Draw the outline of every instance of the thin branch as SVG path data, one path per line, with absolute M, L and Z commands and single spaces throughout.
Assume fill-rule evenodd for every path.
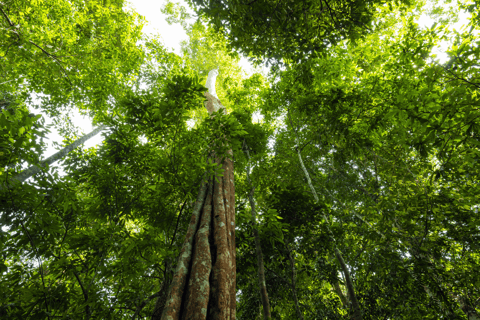
M 140 303 L 137 308 L 133 316 L 132 315 L 132 320 L 135 320 L 139 313 L 146 305 L 149 302 L 153 299 L 160 296 L 162 292 L 163 291 L 156 292 L 158 293 L 153 294 Z
M 84 298 L 85 302 L 89 301 L 88 300 L 88 294 L 83 285 L 83 283 L 79 277 L 77 272 L 74 269 L 73 273 L 75 276 L 81 288 Z
M 50 318 L 48 304 L 47 298 L 45 292 L 46 290 L 44 276 L 43 262 L 39 255 L 37 247 L 36 247 L 30 234 L 28 231 L 25 227 L 24 223 L 20 220 L 20 223 L 22 227 L 27 235 L 30 241 L 33 250 L 36 252 L 37 258 L 39 261 L 39 269 L 42 281 L 43 291 L 43 295 L 45 303 L 45 307 L 47 312 L 47 316 L 49 320 Z
M 183 210 L 187 202 L 187 200 L 186 198 L 180 210 L 178 217 L 177 216 L 177 221 L 175 229 L 171 240 L 170 246 L 172 246 L 174 240 L 177 232 L 180 218 L 183 212 Z M 167 229 L 167 233 L 168 235 L 168 231 Z
M 28 42 L 33 45 L 39 49 L 46 55 L 54 60 L 59 66 L 62 71 L 65 75 L 70 85 L 73 85 L 69 77 L 67 72 L 60 62 L 56 56 L 51 54 L 37 44 L 30 40 Z M 4 16 L 8 23 L 11 27 L 15 27 L 15 25 L 9 18 L 2 8 L 0 8 L 0 10 L 3 16 Z M 11 31 L 16 34 L 16 35 L 19 40 L 21 39 L 20 34 L 16 31 Z
M 49 53 L 41 47 L 35 43 L 30 40 L 28 42 L 32 44 L 38 48 L 45 54 L 49 57 L 53 59 L 59 66 L 65 75 L 70 85 L 73 85 L 69 77 L 67 72 L 61 64 L 60 60 L 58 60 L 56 56 Z
M 0 10 L 7 21 L 11 27 L 14 27 L 15 26 L 9 18 L 7 14 L 4 12 L 2 8 L 0 8 Z

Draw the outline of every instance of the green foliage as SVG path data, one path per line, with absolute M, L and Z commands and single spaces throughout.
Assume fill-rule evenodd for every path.
M 177 23 L 181 24 L 184 29 L 188 28 L 187 22 L 186 20 L 191 18 L 190 14 L 186 11 L 188 10 L 179 3 L 175 3 L 168 1 L 162 8 L 162 10 L 161 10 L 163 14 L 167 15 L 167 17 L 166 21 L 170 24 Z
M 48 94 L 52 105 L 61 105 L 73 100 L 77 103 L 94 103 L 98 108 L 104 107 L 110 95 L 116 95 L 121 84 L 130 80 L 130 72 L 136 68 L 143 57 L 142 51 L 136 44 L 141 35 L 142 21 L 137 14 L 123 10 L 123 0 L 107 1 L 58 1 L 54 0 L 42 1 L 24 1 L 6 0 L 0 6 L 0 26 L 4 35 L 0 40 L 0 72 L 2 76 L 0 91 L 7 92 L 24 91 Z M 56 114 L 55 107 L 51 106 L 50 112 Z
M 242 50 L 245 55 L 258 62 L 265 59 L 274 63 L 306 61 L 310 58 L 316 57 L 330 47 L 347 38 L 354 41 L 359 40 L 371 24 L 376 10 L 383 3 L 379 1 L 319 1 L 315 0 L 293 1 L 272 1 L 266 0 L 245 2 L 236 0 L 219 1 L 192 0 L 188 2 L 192 4 L 199 13 L 209 18 L 217 31 L 227 38 L 231 47 Z M 402 4 L 409 4 L 411 1 L 395 1 L 395 5 Z
M 15 175 L 14 169 L 21 169 L 17 166 L 21 160 L 32 162 L 36 162 L 43 146 L 39 138 L 44 138 L 47 131 L 43 126 L 43 122 L 40 115 L 36 115 L 30 112 L 21 97 L 16 97 L 10 94 L 4 93 L 0 101 L 0 136 L 0 177 L 1 183 L 5 182 L 8 175 Z
M 334 10 L 350 10 L 334 29 L 326 11 L 312 19 L 321 2 L 279 2 L 253 1 L 250 5 L 228 1 L 207 6 L 198 2 L 205 15 L 191 25 L 185 8 L 168 3 L 164 9 L 172 23 L 183 23 L 190 38 L 183 45 L 183 58 L 167 51 L 155 36 L 136 46 L 141 23 L 135 24 L 136 14 L 122 10 L 122 2 L 26 2 L 21 6 L 13 1 L 3 5 L 1 25 L 8 35 L 0 40 L 1 72 L 7 76 L 1 83 L 0 116 L 0 176 L 2 184 L 28 165 L 40 162 L 47 131 L 40 116 L 30 112 L 31 91 L 44 94 L 52 103 L 40 105 L 42 111 L 60 115 L 65 102 L 95 116 L 94 122 L 109 126 L 101 145 L 85 150 L 79 148 L 23 184 L 0 189 L 0 319 L 114 319 L 151 318 L 157 292 L 171 277 L 200 183 L 208 175 L 222 176 L 222 168 L 210 157 L 232 157 L 235 163 L 237 300 L 238 319 L 261 319 L 254 227 L 258 231 L 265 264 L 266 285 L 274 319 L 295 319 L 298 307 L 305 319 L 348 319 L 352 310 L 341 303 L 341 293 L 348 299 L 345 280 L 333 249 L 338 247 L 351 274 L 364 319 L 470 319 L 480 312 L 480 291 L 479 140 L 478 7 L 468 3 L 445 12 L 434 6 L 431 14 L 439 23 L 423 30 L 414 21 L 423 8 L 407 11 L 379 6 L 377 2 L 329 2 Z M 240 48 L 255 58 L 283 59 L 286 68 L 273 70 L 268 79 L 257 73 L 245 79 L 230 47 Z M 216 90 L 227 109 L 207 116 L 203 82 L 208 71 L 220 67 Z M 451 13 L 465 7 L 472 15 L 465 29 L 450 31 Z M 78 134 L 59 116 L 55 124 L 69 144 Z M 441 64 L 431 52 L 443 41 L 449 41 L 448 60 Z M 298 150 L 320 200 L 316 203 L 299 162 Z M 256 222 L 252 218 L 248 195 L 253 195 L 256 206 Z M 38 49 L 33 43 L 59 53 L 54 57 Z M 60 55 L 71 84 L 54 58 Z M 251 184 L 246 179 L 247 162 L 250 169 Z M 368 34 L 357 21 L 371 27 Z M 299 305 L 291 297 L 295 289 Z M 7 18 L 21 24 L 10 26 Z

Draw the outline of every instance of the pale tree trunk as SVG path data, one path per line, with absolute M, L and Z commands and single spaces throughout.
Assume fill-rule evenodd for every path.
M 257 261 L 257 268 L 258 278 L 260 293 L 263 309 L 263 316 L 265 320 L 271 319 L 270 305 L 267 291 L 266 287 L 265 274 L 264 263 L 260 240 L 258 232 L 258 228 L 256 220 L 256 213 L 255 204 L 253 196 L 254 190 L 250 177 L 250 166 L 251 165 L 247 164 L 247 180 L 250 187 L 251 191 L 248 196 L 251 207 L 252 223 L 255 242 Z M 248 147 L 244 143 L 244 148 L 247 155 L 249 162 L 250 158 Z
M 236 296 L 235 209 L 233 163 L 231 157 L 226 157 L 222 164 L 223 172 L 223 177 L 216 177 L 207 182 L 203 182 L 195 205 L 185 241 L 181 250 L 174 276 L 169 291 L 168 297 L 163 310 L 162 320 L 201 320 L 205 319 L 220 320 L 233 320 L 236 316 Z M 220 108 L 224 108 L 216 97 L 207 92 L 207 98 L 206 107 L 210 114 Z M 215 83 L 211 79 L 219 73 L 211 70 L 207 83 Z
M 351 317 L 354 320 L 361 320 L 362 316 L 361 309 L 354 291 L 354 287 L 351 278 L 350 273 L 344 261 L 341 253 L 337 247 L 335 239 L 331 230 L 330 230 L 328 217 L 323 213 L 323 216 L 326 222 L 327 230 L 334 247 L 336 257 L 342 269 L 345 279 L 346 285 L 353 311 Z M 319 198 L 315 189 L 313 185 L 309 174 L 304 164 L 299 147 L 299 140 L 298 135 L 292 122 L 289 115 L 290 123 L 294 132 L 294 137 L 296 145 L 295 149 L 296 149 L 301 167 L 303 171 L 309 187 L 314 197 L 316 203 L 319 204 L 320 202 Z
M 107 128 L 106 126 L 99 126 L 91 132 L 78 139 L 69 145 L 60 150 L 53 155 L 44 160 L 39 163 L 40 167 L 33 165 L 27 169 L 13 177 L 10 183 L 7 184 L 7 188 L 9 188 L 15 183 L 22 183 L 29 178 L 33 176 L 41 171 L 41 167 L 45 167 L 49 165 L 62 158 L 70 152 L 91 138 Z M 0 185 L 0 190 L 2 190 L 4 186 Z
M 352 304 L 353 310 L 352 319 L 362 319 L 362 315 L 361 312 L 355 293 L 353 285 L 353 282 L 350 277 L 350 273 L 348 269 L 338 248 L 335 248 L 335 254 L 340 264 L 345 277 L 345 281 L 347 289 L 348 295 L 350 298 Z

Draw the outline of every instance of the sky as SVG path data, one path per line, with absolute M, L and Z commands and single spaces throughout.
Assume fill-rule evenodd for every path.
M 161 0 L 129 0 L 127 7 L 131 8 L 144 17 L 147 22 L 142 31 L 147 34 L 160 34 L 166 47 L 173 50 L 175 53 L 180 54 L 180 42 L 188 39 L 186 34 L 181 25 L 177 24 L 173 25 L 169 25 L 166 21 L 166 16 L 161 11 L 161 7 L 164 5 L 165 1 Z M 180 3 L 188 9 L 188 5 L 182 0 L 175 0 Z
M 166 48 L 170 49 L 180 55 L 180 42 L 189 39 L 181 25 L 177 24 L 173 25 L 169 25 L 166 21 L 166 16 L 161 12 L 161 8 L 166 2 L 162 0 L 129 0 L 127 7 L 134 10 L 144 17 L 147 22 L 142 31 L 147 34 L 160 34 Z M 75 119 L 75 124 L 86 134 L 93 130 L 90 119 L 80 116 L 77 112 L 70 118 Z M 48 135 L 48 147 L 44 154 L 45 159 L 56 152 L 52 145 L 53 141 L 61 142 L 62 138 L 58 134 L 54 128 L 51 128 L 52 133 Z M 84 148 L 89 148 L 94 146 L 100 144 L 103 139 L 100 133 L 85 143 Z M 434 21 L 424 15 L 418 22 L 421 26 L 430 27 Z M 253 69 L 244 57 L 239 63 L 249 75 Z M 466 20 L 465 17 L 460 17 L 458 22 L 453 27 L 459 29 Z M 188 5 L 182 0 L 173 0 L 179 2 L 188 9 Z M 441 47 L 435 52 L 441 57 Z M 46 119 L 46 124 L 51 123 L 51 119 Z

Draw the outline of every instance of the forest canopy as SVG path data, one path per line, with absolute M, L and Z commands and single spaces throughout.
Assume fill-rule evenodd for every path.
M 312 0 L 188 0 L 189 8 L 167 0 L 162 9 L 169 23 L 182 25 L 188 37 L 178 54 L 165 47 L 160 37 L 143 33 L 144 19 L 123 0 L 4 0 L 0 1 L 0 319 L 366 319 L 480 319 L 480 87 L 480 3 L 475 0 L 442 1 Z M 63 136 L 54 156 L 45 157 L 49 133 L 54 127 Z M 75 125 L 75 112 L 88 116 L 96 130 L 85 134 Z M 99 145 L 85 149 L 84 142 L 100 132 L 104 138 Z M 257 68 L 247 74 L 239 64 L 244 56 Z M 193 302 L 202 300 L 204 311 L 194 312 Z M 207 78 L 213 81 L 217 96 L 213 95 Z M 52 126 L 45 125 L 46 116 L 55 120 Z M 199 267 L 206 266 L 205 274 L 196 273 Z M 231 298 L 221 300 L 226 291 Z

